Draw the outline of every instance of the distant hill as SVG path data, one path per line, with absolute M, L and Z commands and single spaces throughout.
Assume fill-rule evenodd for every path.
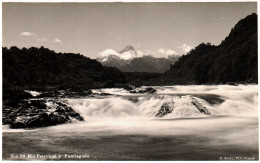
M 98 61 L 104 66 L 114 67 L 120 69 L 121 71 L 123 67 L 128 64 L 132 61 L 132 59 L 128 59 L 126 60 L 119 57 L 115 55 L 110 55 L 106 57 L 97 58 L 96 60 Z
M 3 88 L 14 88 L 18 87 L 27 88 L 38 88 L 55 87 L 64 89 L 67 88 L 94 88 L 99 87 L 108 82 L 123 83 L 125 82 L 125 77 L 123 73 L 119 70 L 115 68 L 107 67 L 103 67 L 98 61 L 91 59 L 79 54 L 67 53 L 56 53 L 44 47 L 38 48 L 33 47 L 28 49 L 27 48 L 19 49 L 16 47 L 11 47 L 10 49 L 6 48 L 2 48 L 3 56 L 2 60 L 3 66 Z
M 128 64 L 127 64 L 120 69 L 124 72 L 145 72 L 158 73 L 162 73 L 168 70 L 169 70 L 171 64 L 173 64 L 176 60 L 177 62 L 178 57 L 172 58 L 156 58 L 150 55 L 145 56 L 136 58 L 135 58 Z
M 111 55 L 101 57 L 97 58 L 98 61 L 102 63 L 102 65 L 111 67 L 115 67 L 119 69 L 124 72 L 145 72 L 158 73 L 162 73 L 168 70 L 169 70 L 171 64 L 172 64 L 178 60 L 179 56 L 175 55 L 170 56 L 167 58 L 157 58 L 150 55 L 138 56 L 136 51 L 133 46 L 129 45 L 127 45 L 124 49 L 118 52 L 118 55 L 111 54 Z
M 240 83 L 258 83 L 258 69 L 257 36 L 257 14 L 252 14 L 239 21 L 231 31 L 229 35 L 224 39 L 220 45 L 216 46 L 212 45 L 208 42 L 207 44 L 203 43 L 198 46 L 187 54 L 179 58 L 179 59 L 164 75 L 164 82 L 174 84 L 218 84 L 231 82 Z

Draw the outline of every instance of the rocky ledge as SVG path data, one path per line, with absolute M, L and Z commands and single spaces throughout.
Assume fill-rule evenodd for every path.
M 175 103 L 174 99 L 170 101 L 168 101 L 163 103 L 160 109 L 155 115 L 157 117 L 164 117 L 164 116 L 173 112 L 175 107 Z M 201 104 L 197 99 L 194 98 L 196 97 L 190 96 L 189 96 L 191 101 L 190 102 L 194 107 L 195 105 L 195 109 L 196 107 L 200 113 L 207 115 L 211 115 L 211 114 L 206 107 Z M 177 96 L 180 98 L 182 98 L 182 96 Z
M 155 93 L 156 91 L 154 88 L 150 87 L 142 87 L 140 88 L 136 88 L 132 90 L 128 91 L 131 93 Z
M 205 107 L 201 104 L 200 104 L 198 100 L 196 100 L 193 96 L 192 98 L 192 102 L 191 103 L 202 113 L 207 115 L 211 115 L 207 108 Z
M 3 125 L 9 125 L 11 129 L 12 128 L 29 128 L 44 127 L 56 125 L 58 124 L 69 123 L 73 121 L 84 121 L 83 117 L 81 117 L 79 113 L 75 112 L 70 106 L 66 105 L 66 101 L 62 100 L 38 99 L 27 99 L 29 100 L 15 101 L 11 101 L 7 100 L 3 102 Z
M 4 89 L 3 92 L 3 100 L 6 101 L 4 100 L 20 101 L 24 99 L 37 98 L 53 98 L 57 99 L 62 98 L 77 98 L 81 97 L 92 96 L 93 94 L 94 93 L 90 90 L 79 90 L 67 89 L 63 90 L 51 89 L 50 90 L 46 89 L 42 89 L 24 90 Z
M 163 104 L 158 112 L 155 116 L 158 117 L 162 117 L 172 112 L 174 108 L 174 103 L 172 100 L 171 102 L 167 102 L 163 103 Z
M 66 100 L 63 98 L 76 98 L 85 97 L 102 96 L 106 96 L 111 95 L 106 93 L 96 94 L 90 90 L 78 89 L 67 89 L 63 90 L 53 89 L 36 89 L 32 90 L 26 89 L 3 89 L 3 104 L 2 125 L 8 125 L 12 128 L 31 128 L 52 126 L 55 125 L 72 122 L 74 120 L 81 121 L 85 120 L 79 114 L 66 104 Z

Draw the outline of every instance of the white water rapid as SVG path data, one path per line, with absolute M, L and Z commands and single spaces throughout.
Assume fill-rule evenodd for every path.
M 66 99 L 68 104 L 86 120 L 82 122 L 76 122 L 49 127 L 30 130 L 3 129 L 3 140 L 4 158 L 9 158 L 9 153 L 17 153 L 22 149 L 28 153 L 66 153 L 89 154 L 92 160 L 148 160 L 152 159 L 159 160 L 219 160 L 222 156 L 247 157 L 258 159 L 258 85 L 240 85 L 236 86 L 224 85 L 208 86 L 202 85 L 200 86 L 156 86 L 152 88 L 158 90 L 153 94 L 132 94 L 125 90 L 121 89 L 101 89 L 93 90 L 94 93 L 108 93 L 113 95 L 70 99 Z M 29 143 L 30 148 L 23 149 L 25 143 Z M 12 148 L 18 144 L 19 148 Z

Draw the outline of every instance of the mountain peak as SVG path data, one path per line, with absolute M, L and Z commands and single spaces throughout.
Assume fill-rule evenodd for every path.
M 123 50 L 119 51 L 120 55 L 121 54 L 128 51 L 134 51 L 136 54 L 136 52 L 133 46 L 128 44 Z

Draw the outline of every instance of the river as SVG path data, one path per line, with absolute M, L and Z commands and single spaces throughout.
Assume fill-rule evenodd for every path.
M 69 105 L 82 116 L 84 117 L 85 121 L 81 122 L 76 121 L 72 123 L 43 128 L 29 130 L 19 129 L 13 129 L 3 126 L 3 159 L 6 160 L 258 160 L 258 85 L 239 85 L 237 86 L 225 85 L 198 86 L 192 85 L 190 86 L 153 86 L 158 91 L 154 94 L 132 94 L 125 90 L 121 89 L 97 89 L 92 91 L 96 93 L 108 93 L 113 95 L 106 96 L 66 99 Z M 162 116 L 157 116 L 159 111 L 166 102 L 173 110 L 169 113 Z M 194 104 L 194 99 L 198 105 L 207 110 L 208 114 L 201 112 Z

